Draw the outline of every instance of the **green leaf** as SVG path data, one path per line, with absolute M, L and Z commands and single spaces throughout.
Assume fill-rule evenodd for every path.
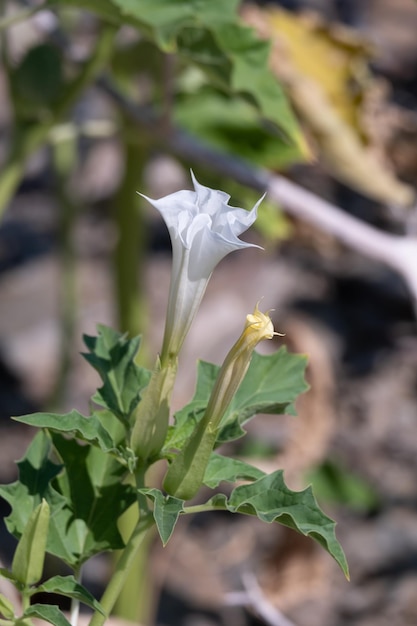
M 285 135 L 289 144 L 293 144 L 299 159 L 303 159 L 308 153 L 302 134 L 282 89 L 269 68 L 269 44 L 258 38 L 254 30 L 240 23 L 237 13 L 240 0 L 175 0 L 112 0 L 128 18 L 134 18 L 150 29 L 158 45 L 167 52 L 176 52 L 189 62 L 196 64 L 208 74 L 214 83 L 228 93 L 242 97 L 258 109 L 262 117 L 273 123 L 280 133 Z
M 65 466 L 53 464 L 48 458 L 52 451 L 51 439 L 42 430 L 34 439 L 25 456 L 19 463 L 19 481 L 9 485 L 0 487 L 0 495 L 10 503 L 13 512 L 6 518 L 7 530 L 19 538 L 22 534 L 32 512 L 44 497 L 50 506 L 51 514 L 46 551 L 58 557 L 75 569 L 91 556 L 101 551 L 123 548 L 124 544 L 118 529 L 117 521 L 120 516 L 136 499 L 134 488 L 123 483 L 125 468 L 109 454 L 104 453 L 98 448 L 82 445 L 75 440 L 68 440 L 56 432 L 51 435 L 55 447 Z
M 49 505 L 44 498 L 42 501 L 31 514 L 16 548 L 12 564 L 12 573 L 16 580 L 26 586 L 32 585 L 39 581 L 42 575 L 44 562 L 47 539 L 50 515 Z
M 173 52 L 176 47 L 176 38 L 181 29 L 188 24 L 198 24 L 202 26 L 208 24 L 214 24 L 222 20 L 232 20 L 236 18 L 236 11 L 241 0 L 228 0 L 225 4 L 224 0 L 120 0 L 113 0 L 114 5 L 118 6 L 123 16 L 129 19 L 133 17 L 144 25 L 153 29 L 154 36 L 159 46 L 167 52 Z
M 41 585 L 36 588 L 36 593 L 43 592 L 57 594 L 76 599 L 105 616 L 106 614 L 101 605 L 88 590 L 79 583 L 76 580 L 73 576 L 62 576 L 58 575 L 49 579 Z
M 113 450 L 117 447 L 110 434 L 104 427 L 95 413 L 91 417 L 86 417 L 74 410 L 66 414 L 40 413 L 36 413 L 12 418 L 16 421 L 40 428 L 47 428 L 55 431 L 72 434 L 76 437 L 99 446 L 105 452 Z
M 113 457 L 94 447 L 81 445 L 75 440 L 69 440 L 57 433 L 52 433 L 52 440 L 55 448 L 65 467 L 65 472 L 61 473 L 54 482 L 54 487 L 68 503 L 62 515 L 62 534 L 60 538 L 63 545 L 70 554 L 66 557 L 56 553 L 61 551 L 61 545 L 54 545 L 52 551 L 72 565 L 78 566 L 95 554 L 107 550 L 122 549 L 124 544 L 118 528 L 118 519 L 136 500 L 136 494 L 132 486 L 123 482 L 126 471 Z
M 93 398 L 94 402 L 108 409 L 126 424 L 140 400 L 140 393 L 147 385 L 151 376 L 151 372 L 135 364 L 134 360 L 140 345 L 140 338 L 138 337 L 129 340 L 123 335 L 103 325 L 98 325 L 99 335 L 96 337 L 84 336 L 84 341 L 89 351 L 82 356 L 97 370 L 103 382 L 103 386 L 99 389 Z
M 191 94 L 184 94 L 177 99 L 174 111 L 174 118 L 178 124 L 201 139 L 225 153 L 238 154 L 240 158 L 244 159 L 267 168 L 281 168 L 299 161 L 299 152 L 298 148 L 271 131 L 271 127 L 264 124 L 259 115 L 258 111 L 241 97 L 225 94 L 206 86 Z M 269 224 L 279 225 L 279 233 L 283 232 L 283 217 L 273 204 L 268 216 Z M 265 226 L 265 236 L 270 238 L 270 230 Z M 260 215 L 259 213 L 256 225 L 258 230 Z M 264 210 L 265 199 L 259 208 Z
M 258 413 L 296 415 L 294 402 L 299 395 L 309 389 L 304 377 L 307 362 L 307 358 L 303 355 L 289 354 L 285 346 L 271 355 L 264 355 L 254 352 L 248 371 L 245 377 L 222 420 L 218 439 L 218 443 L 234 440 L 242 436 L 246 432 L 241 428 L 245 423 Z
M 257 413 L 284 414 L 295 414 L 294 403 L 297 396 L 308 389 L 304 376 L 306 365 L 306 356 L 289 354 L 284 346 L 273 355 L 261 355 L 254 351 L 248 371 L 228 409 L 223 417 L 217 439 L 218 444 L 240 438 L 246 433 L 241 427 Z M 164 450 L 164 455 L 168 456 L 171 448 L 181 449 L 188 440 L 204 413 L 220 367 L 200 360 L 198 366 L 196 390 L 192 401 L 174 415 L 175 425 L 170 428 Z
M 62 465 L 57 465 L 49 460 L 49 455 L 51 447 L 51 442 L 47 435 L 41 431 L 35 436 L 28 449 L 24 458 L 17 463 L 19 474 L 19 480 L 8 485 L 0 485 L 0 495 L 12 506 L 12 512 L 5 520 L 7 528 L 11 534 L 20 538 L 33 511 L 41 502 L 44 497 L 51 508 L 51 515 L 49 533 L 53 532 L 56 518 L 59 517 L 59 510 L 65 506 L 65 499 L 52 488 L 51 482 L 62 469 Z
M 184 500 L 170 496 L 164 496 L 160 490 L 153 488 L 150 489 L 145 488 L 138 490 L 143 494 L 152 499 L 154 503 L 154 507 L 153 514 L 157 527 L 160 536 L 164 547 L 168 542 L 184 506 Z
M 285 136 L 288 143 L 294 145 L 294 154 L 300 159 L 306 158 L 308 152 L 303 137 L 284 93 L 278 81 L 269 69 L 269 43 L 259 39 L 253 29 L 240 24 L 236 19 L 207 23 L 204 30 L 200 24 L 184 26 L 178 36 L 178 51 L 184 58 L 195 63 L 208 74 L 216 86 L 222 88 L 230 95 L 237 95 L 256 108 L 262 117 L 272 123 Z
M 48 622 L 56 626 L 71 626 L 69 622 L 61 611 L 58 606 L 54 605 L 33 604 L 24 611 L 23 617 L 30 617 L 39 618 Z
M 63 77 L 61 53 L 57 47 L 49 43 L 43 43 L 30 48 L 17 68 L 12 74 L 11 77 L 15 98 L 19 107 L 22 107 L 29 113 L 40 106 L 43 107 L 53 106 L 60 96 L 63 84 Z
M 4 595 L 0 593 L 0 614 L 4 616 L 7 619 L 14 620 L 15 612 L 14 606 L 13 605 Z
M 299 492 L 291 491 L 284 483 L 282 470 L 278 470 L 250 484 L 238 486 L 233 490 L 228 499 L 222 494 L 216 495 L 207 504 L 215 508 L 223 508 L 235 513 L 241 513 L 249 515 L 255 515 L 264 522 L 277 522 L 310 537 L 319 543 L 337 562 L 347 577 L 349 576 L 348 567 L 344 553 L 335 535 L 335 522 L 321 511 L 314 497 L 311 487 Z
M 212 452 L 207 466 L 203 483 L 209 487 L 215 489 L 222 481 L 231 482 L 235 482 L 238 480 L 256 480 L 266 475 L 264 472 L 253 466 L 240 460 L 226 457 Z

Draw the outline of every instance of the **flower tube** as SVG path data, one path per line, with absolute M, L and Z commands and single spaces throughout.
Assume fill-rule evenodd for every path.
M 229 195 L 221 191 L 211 189 L 199 184 L 191 170 L 194 191 L 182 190 L 157 200 L 153 200 L 144 196 L 161 214 L 168 228 L 172 245 L 173 263 L 166 322 L 161 357 L 161 367 L 165 366 L 169 360 L 176 358 L 200 304 L 210 277 L 215 267 L 226 255 L 235 250 L 257 246 L 240 240 L 239 236 L 249 228 L 256 219 L 258 207 L 262 198 L 255 205 L 251 211 L 228 206 Z

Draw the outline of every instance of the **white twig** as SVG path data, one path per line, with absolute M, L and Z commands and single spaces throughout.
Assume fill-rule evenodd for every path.
M 242 574 L 242 581 L 245 591 L 241 592 L 233 592 L 226 595 L 226 602 L 228 606 L 246 606 L 250 607 L 270 626 L 295 626 L 295 624 L 289 620 L 275 607 L 266 599 L 254 575 L 250 572 L 246 572 Z
M 315 226 L 336 237 L 347 246 L 366 256 L 371 257 L 389 266 L 400 274 L 406 282 L 414 301 L 417 310 L 417 236 L 397 236 L 380 230 L 348 214 L 340 208 L 308 191 L 283 177 L 252 166 L 236 157 L 219 152 L 179 129 L 174 128 L 169 135 L 159 136 L 159 140 L 164 148 L 176 155 L 228 176 L 245 185 L 263 192 L 267 191 L 268 199 L 275 201 L 288 213 Z M 108 79 L 102 78 L 98 83 L 117 104 L 155 138 L 158 138 L 158 122 L 151 109 L 137 105 L 120 93 Z
M 80 601 L 76 598 L 71 598 L 70 616 L 70 620 L 71 626 L 78 626 L 78 622 L 80 609 Z M 82 578 L 82 568 L 80 568 L 78 572 L 77 578 L 77 582 L 81 584 Z

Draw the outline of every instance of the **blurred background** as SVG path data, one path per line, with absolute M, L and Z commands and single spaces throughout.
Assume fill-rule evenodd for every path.
M 237 57 L 204 26 L 197 9 L 175 33 L 177 49 L 164 45 L 165 25 L 154 24 L 149 2 L 140 2 L 121 26 L 122 0 L 96 2 L 3 0 L 0 9 L 0 481 L 5 484 L 17 479 L 16 460 L 22 456 L 34 432 L 10 421 L 10 417 L 44 409 L 89 411 L 89 399 L 100 381 L 82 358 L 82 334 L 95 334 L 97 322 L 146 337 L 140 360 L 151 365 L 161 345 L 171 266 L 169 237 L 158 213 L 136 194 L 136 190 L 154 198 L 191 186 L 190 166 L 201 183 L 230 193 L 232 205 L 251 208 L 263 191 L 259 171 L 282 176 L 332 205 L 336 216 L 348 214 L 369 237 L 347 246 L 329 225 L 314 226 L 268 194 L 248 239 L 264 248 L 246 250 L 227 257 L 216 270 L 182 352 L 173 408 L 179 408 L 192 396 L 197 358 L 220 364 L 257 300 L 273 312 L 275 326 L 289 350 L 308 354 L 310 391 L 298 402 L 298 417 L 261 416 L 249 427 L 246 439 L 228 450 L 270 471 L 283 467 L 288 485 L 295 490 L 312 483 L 321 507 L 338 522 L 338 535 L 350 564 L 352 580 L 348 584 L 329 556 L 312 542 L 284 528 L 220 513 L 181 521 L 167 549 L 154 542 L 147 555 L 148 621 L 163 626 L 257 625 L 296 626 L 414 626 L 417 622 L 417 296 L 409 278 L 417 269 L 417 212 L 415 200 L 417 161 L 417 3 L 413 0 L 324 0 L 241 3 L 239 23 L 252 26 L 260 39 L 270 40 L 269 73 L 285 101 L 270 102 Z M 411 244 L 407 272 L 397 271 L 383 250 L 370 253 L 380 231 Z M 111 570 L 111 560 L 99 558 L 86 565 L 86 585 L 98 594 Z M 14 549 L 2 528 L 0 558 L 7 565 Z M 240 67 L 240 86 L 234 90 L 224 77 Z M 135 619 L 136 607 L 131 604 L 118 609 L 124 618 Z M 142 21 L 141 4 L 152 16 Z

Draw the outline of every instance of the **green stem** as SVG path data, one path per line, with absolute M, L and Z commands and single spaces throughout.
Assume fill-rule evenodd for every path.
M 60 363 L 55 385 L 50 402 L 52 407 L 59 406 L 63 397 L 71 364 L 73 350 L 77 308 L 76 269 L 76 254 L 73 237 L 78 211 L 78 207 L 69 194 L 67 187 L 68 179 L 74 167 L 76 160 L 76 138 L 72 135 L 67 135 L 63 140 L 57 139 L 53 145 L 53 160 L 55 168 L 57 197 L 60 204 L 59 223 L 61 273 L 60 286 L 60 332 L 61 338 Z
M 138 552 L 147 536 L 147 532 L 154 524 L 153 516 L 150 514 L 144 516 L 140 519 L 118 561 L 109 583 L 100 601 L 101 605 L 106 613 L 110 614 L 118 597 L 125 584 L 130 571 L 131 566 L 135 559 Z M 102 626 L 107 618 L 96 611 L 90 621 L 89 626 Z
M 131 335 L 144 334 L 146 323 L 146 310 L 144 294 L 144 271 L 146 247 L 146 226 L 137 191 L 141 184 L 143 169 L 147 156 L 147 152 L 141 144 L 125 138 L 125 170 L 123 180 L 115 200 L 115 209 L 114 217 L 118 232 L 118 238 L 115 253 L 115 284 L 120 328 Z M 146 360 L 143 350 L 145 346 L 141 345 L 141 363 Z M 126 125 L 126 135 L 128 130 Z
M 195 505 L 187 507 L 184 507 L 182 514 L 194 514 L 206 512 L 223 510 L 227 510 L 226 506 L 220 505 L 214 505 L 203 504 L 199 505 Z
M 114 278 L 119 328 L 133 336 L 140 334 L 146 335 L 147 312 L 144 291 L 144 271 L 146 256 L 147 230 L 140 199 L 136 192 L 141 186 L 143 168 L 148 156 L 148 151 L 141 141 L 132 141 L 130 125 L 126 119 L 124 135 L 125 169 L 123 179 L 115 200 L 114 218 L 118 234 L 118 239 L 114 254 Z M 148 540 L 143 541 L 131 565 L 129 576 L 122 588 L 114 610 L 117 615 L 132 622 L 148 622 L 149 604 L 152 595 L 148 582 L 149 578 L 148 573 L 149 542 L 153 534 L 147 533 Z M 120 530 L 125 536 L 136 521 L 137 512 L 131 508 L 120 520 Z M 142 341 L 141 348 L 135 362 L 146 366 L 148 359 L 146 343 Z M 136 483 L 138 488 L 143 487 L 146 468 L 142 467 L 137 470 Z M 147 514 L 148 510 L 146 497 L 139 495 L 138 500 L 140 515 Z
M 2 170 L 0 181 L 0 218 L 23 176 L 27 158 L 41 146 L 46 140 L 50 131 L 68 111 L 77 100 L 83 91 L 92 81 L 106 63 L 113 50 L 113 46 L 115 31 L 114 27 L 104 26 L 97 40 L 93 55 L 67 89 L 60 102 L 56 105 L 55 110 L 51 112 L 51 117 L 46 121 L 36 123 L 22 132 L 18 130 L 11 153 Z

